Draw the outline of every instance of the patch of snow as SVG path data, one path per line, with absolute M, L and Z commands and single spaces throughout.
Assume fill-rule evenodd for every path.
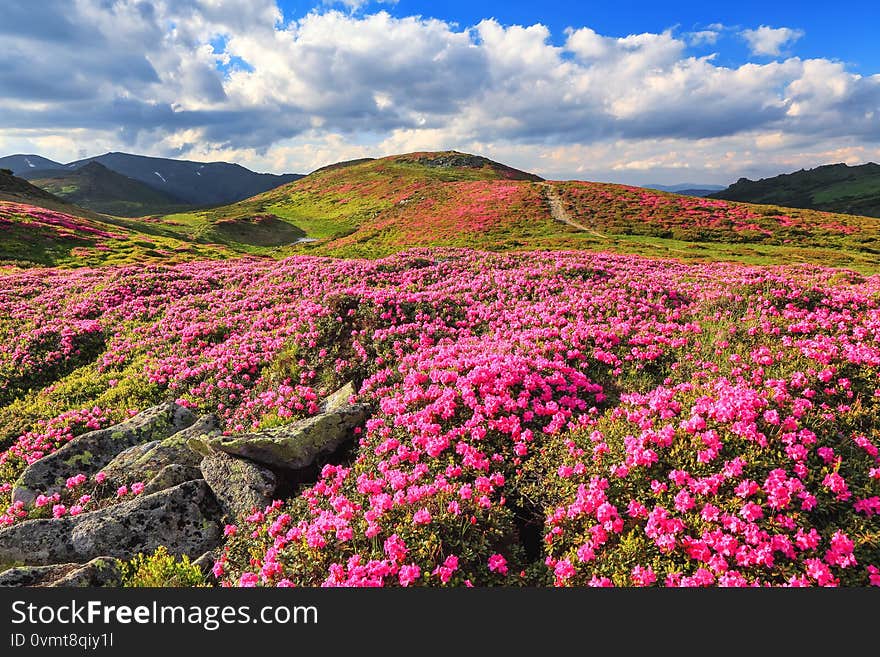
M 34 164 L 27 158 L 25 158 L 25 161 L 28 167 L 32 168 L 36 168 Z
M 153 173 L 159 177 L 162 181 L 163 183 L 167 183 L 167 181 L 159 172 L 155 171 Z
M 195 173 L 197 174 L 195 175 L 201 176 L 200 170 L 199 172 L 198 169 Z
M 317 238 L 303 237 L 294 241 L 294 244 L 300 243 L 304 243 L 313 242 L 317 241 Z

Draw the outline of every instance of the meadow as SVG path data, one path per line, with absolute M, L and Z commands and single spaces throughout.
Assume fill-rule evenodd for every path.
M 673 586 L 823 586 L 880 584 L 880 277 L 813 265 L 757 267 L 731 262 L 702 263 L 572 250 L 492 251 L 434 246 L 368 259 L 297 255 L 281 260 L 251 257 L 110 267 L 7 269 L 0 290 L 0 496 L 7 496 L 0 522 L 8 527 L 38 517 L 63 518 L 93 509 L 101 483 L 95 476 L 72 477 L 64 492 L 44 497 L 31 509 L 7 499 L 22 469 L 90 429 L 108 426 L 162 400 L 173 399 L 197 412 L 215 412 L 227 433 L 274 426 L 314 414 L 321 398 L 349 380 L 375 411 L 347 450 L 321 463 L 320 474 L 289 495 L 230 523 L 212 573 L 223 586 L 465 586 L 506 585 Z M 493 181 L 481 222 L 471 221 L 477 209 L 423 215 L 431 230 L 455 232 L 459 220 L 485 236 L 497 229 L 495 208 L 529 207 L 532 182 Z M 778 227 L 781 218 L 740 216 L 734 229 L 758 240 L 767 221 Z M 848 223 L 788 227 L 848 240 Z M 389 228 L 417 239 L 424 227 L 391 223 Z M 476 196 L 472 181 L 456 181 L 455 191 Z M 131 482 L 119 496 L 139 495 L 143 482 Z M 78 237 L 100 242 L 116 238 L 84 231 Z M 612 219 L 596 219 L 595 231 L 610 230 Z M 678 230 L 658 218 L 656 230 Z M 67 231 L 49 221 L 42 230 Z

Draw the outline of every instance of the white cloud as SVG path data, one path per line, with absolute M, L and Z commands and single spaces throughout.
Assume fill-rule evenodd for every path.
M 745 29 L 741 34 L 748 44 L 753 55 L 774 56 L 780 56 L 783 47 L 800 39 L 805 34 L 802 30 L 785 27 L 775 28 L 763 25 L 755 29 Z
M 864 146 L 866 157 L 880 140 L 880 75 L 859 76 L 833 60 L 788 58 L 728 67 L 689 52 L 690 46 L 730 28 L 715 24 L 697 33 L 680 35 L 671 30 L 612 38 L 587 27 L 568 29 L 561 44 L 545 25 L 507 26 L 489 18 L 470 28 L 428 18 L 321 10 L 285 22 L 274 0 L 157 0 L 150 4 L 129 0 L 47 0 L 39 4 L 9 0 L 0 28 L 4 46 L 0 54 L 0 141 L 4 150 L 35 150 L 55 159 L 75 159 L 81 148 L 234 160 L 261 170 L 306 171 L 335 160 L 421 149 L 455 148 L 478 151 L 548 174 L 625 178 L 672 175 L 684 167 L 726 180 L 752 167 L 785 166 L 799 151 L 817 156 Z M 761 27 L 758 48 L 781 50 L 796 31 Z
M 720 31 L 709 29 L 705 30 L 702 30 L 689 33 L 689 43 L 695 46 L 704 45 L 715 45 L 720 35 Z
M 352 12 L 356 12 L 360 10 L 364 7 L 370 4 L 371 0 L 323 0 L 323 4 L 328 6 L 339 5 L 345 6 L 347 8 Z M 372 0 L 378 4 L 396 5 L 399 0 Z

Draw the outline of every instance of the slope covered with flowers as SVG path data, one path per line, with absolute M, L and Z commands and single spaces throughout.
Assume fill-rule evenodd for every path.
M 279 262 L 251 259 L 126 268 L 25 271 L 3 276 L 0 297 L 1 490 L 5 493 L 23 467 L 78 434 L 119 419 L 162 399 L 176 398 L 199 410 L 218 412 L 230 433 L 315 414 L 322 396 L 350 378 L 376 410 L 348 452 L 325 464 L 316 483 L 227 527 L 227 547 L 213 570 L 222 583 L 236 585 L 734 585 L 864 585 L 880 583 L 880 278 L 815 267 L 753 268 L 730 264 L 688 265 L 669 261 L 580 252 L 486 253 L 460 249 L 421 249 L 378 260 L 339 260 L 301 256 Z M 62 515 L 89 508 L 92 482 L 71 481 L 68 496 L 45 500 L 34 514 Z M 3 523 L 20 522 L 24 509 L 4 506 Z

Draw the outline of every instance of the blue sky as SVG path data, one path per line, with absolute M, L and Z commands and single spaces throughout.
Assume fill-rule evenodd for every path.
M 805 31 L 796 48 L 797 55 L 806 58 L 824 57 L 848 62 L 856 72 L 873 73 L 880 70 L 880 48 L 877 31 L 880 26 L 880 3 L 868 0 L 852 0 L 844 3 L 740 0 L 725 2 L 682 0 L 649 1 L 643 0 L 621 0 L 599 2 L 564 0 L 515 0 L 488 2 L 462 0 L 446 1 L 400 0 L 396 3 L 365 2 L 358 10 L 365 12 L 383 10 L 397 16 L 422 15 L 473 25 L 485 18 L 493 17 L 506 24 L 529 25 L 540 22 L 551 28 L 557 43 L 564 41 L 564 28 L 588 26 L 605 35 L 621 37 L 639 32 L 657 32 L 676 27 L 682 31 L 696 31 L 719 23 L 732 28 L 752 28 L 762 25 L 794 27 Z M 731 64 L 747 61 L 749 53 L 745 43 L 731 30 L 723 39 L 724 48 L 719 60 Z M 287 19 L 299 17 L 315 9 L 335 4 L 294 0 L 282 0 L 279 4 Z M 345 3 L 337 2 L 335 7 L 345 7 Z
M 863 0 L 834 5 L 805 2 L 578 2 L 550 0 L 494 2 L 220 0 L 3 0 L 0 59 L 0 153 L 27 152 L 65 161 L 113 150 L 208 161 L 234 161 L 260 171 L 303 172 L 340 160 L 421 150 L 454 149 L 477 153 L 554 178 L 574 178 L 638 184 L 684 182 L 726 184 L 742 176 L 757 178 L 828 163 L 880 161 L 880 48 L 874 32 L 880 23 L 880 9 Z

